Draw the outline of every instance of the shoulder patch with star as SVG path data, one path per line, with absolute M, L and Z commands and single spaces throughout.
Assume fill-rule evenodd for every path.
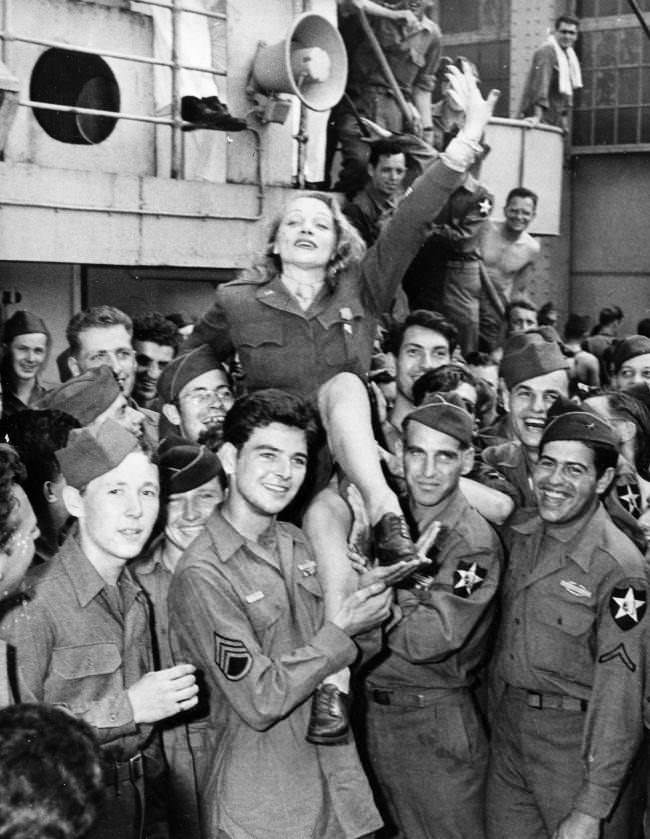
M 215 662 L 225 677 L 231 681 L 238 681 L 244 678 L 252 666 L 253 658 L 244 643 L 240 640 L 228 638 L 215 632 L 215 651 L 214 656 Z
M 479 215 L 486 217 L 491 213 L 493 206 L 492 202 L 490 198 L 486 196 L 478 203 L 479 211 Z
M 640 623 L 644 616 L 647 606 L 647 594 L 645 588 L 636 588 L 630 584 L 624 587 L 615 588 L 612 593 L 609 606 L 612 617 L 617 626 L 624 631 L 632 629 Z
M 635 518 L 639 518 L 641 514 L 641 494 L 638 484 L 634 483 L 628 483 L 626 484 L 617 484 L 615 488 L 619 500 L 624 509 Z
M 463 598 L 467 598 L 477 589 L 481 586 L 487 575 L 487 571 L 475 562 L 469 562 L 459 561 L 457 568 L 454 572 L 453 585 L 453 593 Z

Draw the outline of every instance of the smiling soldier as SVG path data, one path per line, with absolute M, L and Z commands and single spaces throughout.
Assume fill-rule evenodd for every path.
M 482 454 L 483 460 L 503 474 L 519 490 L 521 506 L 532 507 L 536 503 L 530 476 L 538 455 L 538 448 L 550 407 L 559 396 L 568 397 L 568 363 L 556 340 L 542 326 L 539 330 L 513 335 L 506 344 L 499 372 L 507 388 L 508 416 L 484 433 L 485 438 L 508 439 L 486 448 Z
M 78 519 L 78 535 L 69 537 L 53 560 L 32 570 L 26 580 L 26 598 L 3 620 L 2 633 L 17 650 L 20 701 L 43 702 L 61 707 L 90 724 L 103 751 L 106 803 L 92 831 L 87 835 L 93 839 L 135 839 L 141 836 L 146 813 L 147 829 L 155 833 L 165 816 L 155 808 L 144 809 L 155 800 L 148 795 L 157 787 L 163 769 L 159 745 L 151 725 L 197 704 L 193 665 L 182 664 L 154 673 L 146 598 L 126 566 L 128 561 L 139 554 L 152 530 L 158 511 L 158 471 L 133 435 L 110 419 L 93 432 L 82 428 L 57 455 L 67 485 L 62 494 L 69 513 Z
M 300 530 L 275 518 L 294 498 L 305 478 L 309 446 L 316 432 L 313 412 L 304 401 L 279 390 L 262 390 L 238 400 L 225 418 L 223 443 L 219 455 L 228 476 L 228 494 L 223 505 L 213 512 L 202 532 L 183 555 L 171 582 L 169 599 L 172 651 L 192 660 L 204 670 L 216 745 L 208 775 L 200 785 L 204 835 L 221 839 L 352 839 L 370 834 L 381 825 L 353 742 L 330 747 L 306 742 L 311 698 L 324 677 L 354 662 L 358 652 L 351 637 L 385 621 L 390 611 L 391 591 L 378 582 L 350 594 L 332 619 L 323 621 L 322 592 L 310 546 Z
M 408 508 L 419 536 L 436 521 L 441 526 L 429 563 L 396 593 L 403 618 L 385 631 L 385 647 L 377 663 L 371 663 L 366 684 L 367 708 L 367 749 L 372 769 L 380 785 L 390 815 L 401 836 L 410 839 L 463 839 L 484 837 L 484 793 L 487 764 L 487 738 L 472 693 L 477 671 L 486 657 L 502 557 L 499 539 L 481 515 L 467 503 L 459 487 L 460 478 L 473 467 L 472 433 L 473 419 L 456 395 L 437 395 L 404 419 L 404 470 L 408 493 Z
M 159 667 L 171 667 L 174 663 L 169 642 L 167 599 L 172 576 L 183 552 L 202 530 L 215 505 L 223 500 L 225 479 L 218 456 L 204 446 L 184 444 L 172 446 L 160 454 L 159 461 L 162 496 L 165 506 L 165 530 L 152 544 L 146 555 L 135 566 L 135 572 L 153 607 L 153 622 Z M 171 839 L 200 839 L 200 833 L 196 779 L 202 777 L 202 760 L 206 755 L 205 739 L 211 735 L 204 720 L 182 715 L 165 722 L 162 728 L 163 747 L 169 772 L 170 805 L 169 810 Z
M 562 839 L 628 839 L 634 835 L 635 820 L 628 810 L 629 797 L 622 793 L 642 737 L 642 649 L 646 627 L 647 587 L 644 560 L 631 542 L 613 524 L 597 498 L 613 479 L 618 455 L 616 433 L 607 422 L 587 411 L 576 409 L 554 418 L 544 430 L 532 479 L 539 510 L 511 526 L 506 534 L 511 552 L 503 588 L 502 617 L 494 661 L 495 702 L 487 801 L 489 839 L 538 839 L 541 835 Z
M 157 389 L 162 405 L 160 432 L 161 439 L 166 436 L 166 431 L 173 427 L 174 434 L 192 443 L 204 444 L 214 451 L 221 444 L 223 423 L 227 412 L 235 401 L 228 376 L 211 347 L 205 343 L 176 358 L 165 367 L 157 382 Z

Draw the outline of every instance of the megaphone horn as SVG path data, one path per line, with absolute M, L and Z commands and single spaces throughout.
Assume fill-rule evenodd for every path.
M 260 45 L 253 63 L 252 76 L 256 84 L 265 92 L 282 92 L 296 95 L 307 108 L 317 111 L 325 111 L 337 104 L 344 92 L 347 79 L 347 56 L 344 43 L 338 31 L 326 18 L 314 13 L 304 13 L 294 20 L 285 39 L 274 45 Z

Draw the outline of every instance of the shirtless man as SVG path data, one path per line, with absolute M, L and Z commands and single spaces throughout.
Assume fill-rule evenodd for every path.
M 488 351 L 498 345 L 506 305 L 513 296 L 527 291 L 527 287 L 534 272 L 535 262 L 541 250 L 539 242 L 526 231 L 535 217 L 538 197 L 534 192 L 523 187 L 516 187 L 509 192 L 504 209 L 504 222 L 490 221 L 484 224 L 481 232 L 480 247 L 487 276 L 495 293 L 496 301 L 483 289 L 480 310 L 480 335 Z M 502 302 L 503 312 L 497 310 L 497 302 Z

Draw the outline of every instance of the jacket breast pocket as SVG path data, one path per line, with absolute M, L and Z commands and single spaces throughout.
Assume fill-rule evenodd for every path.
M 99 643 L 88 645 L 59 648 L 54 650 L 52 656 L 52 668 L 62 679 L 78 679 L 90 676 L 99 676 L 113 673 L 119 668 L 122 658 L 118 647 L 112 643 Z
M 103 699 L 108 693 L 123 689 L 122 666 L 122 656 L 117 644 L 107 642 L 53 649 L 51 661 L 51 671 L 47 680 L 45 701 L 55 704 L 63 704 L 73 712 L 81 714 L 86 711 L 90 703 Z
M 322 355 L 327 365 L 335 372 L 358 372 L 356 367 L 364 366 L 373 339 L 369 336 L 369 324 L 360 303 L 355 301 L 350 306 L 342 307 L 340 311 L 324 313 L 317 318 L 324 332 L 321 339 Z
M 595 616 L 589 607 L 581 604 L 541 599 L 535 603 L 532 614 L 534 619 L 529 628 L 529 639 L 532 663 L 535 667 L 584 684 L 590 684 L 593 667 L 593 631 Z
M 291 352 L 286 338 L 284 325 L 280 322 L 264 321 L 256 322 L 252 321 L 241 327 L 237 348 L 249 387 L 264 387 L 278 386 L 277 378 L 279 373 L 286 368 Z
M 272 629 L 277 622 L 282 612 L 282 608 L 279 602 L 275 602 L 272 598 L 266 597 L 252 602 L 246 602 L 246 610 L 249 621 L 261 646 L 265 637 Z

